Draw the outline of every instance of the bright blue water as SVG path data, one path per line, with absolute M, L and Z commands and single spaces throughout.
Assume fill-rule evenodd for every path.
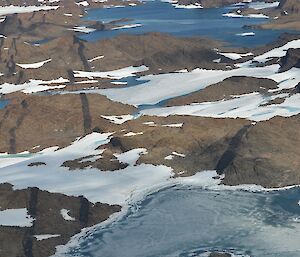
M 199 256 L 206 251 L 227 251 L 255 257 L 300 257 L 300 208 L 298 204 L 300 197 L 300 189 L 295 189 L 278 192 L 264 193 L 254 193 L 239 191 L 213 191 L 196 188 L 181 187 L 177 186 L 163 190 L 149 196 L 135 207 L 120 221 L 98 230 L 80 243 L 77 248 L 70 249 L 70 256 L 99 257 L 114 257 L 118 256 L 127 257 L 158 257 L 162 256 L 175 257 L 186 257 Z
M 99 9 L 89 9 L 85 20 L 95 20 L 107 22 L 124 18 L 132 19 L 132 21 L 121 24 L 141 24 L 144 26 L 135 28 L 109 31 L 98 31 L 82 36 L 85 40 L 93 41 L 112 37 L 123 33 L 138 34 L 155 31 L 167 33 L 177 36 L 206 36 L 225 41 L 234 46 L 255 46 L 268 43 L 276 39 L 283 31 L 279 30 L 270 30 L 244 29 L 243 25 L 253 25 L 262 23 L 268 21 L 265 19 L 231 18 L 221 16 L 232 10 L 229 8 L 195 9 L 176 9 L 171 4 L 158 1 L 151 1 L 139 6 L 121 8 Z M 246 37 L 236 36 L 237 33 L 251 32 L 256 32 L 255 36 Z

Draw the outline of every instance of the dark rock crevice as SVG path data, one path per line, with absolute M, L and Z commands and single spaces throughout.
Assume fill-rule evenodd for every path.
M 74 41 L 73 39 L 74 44 L 78 44 L 78 54 L 83 65 L 85 71 L 91 71 L 91 69 L 88 61 L 84 53 L 85 46 L 84 46 L 83 42 L 78 39 L 78 38 L 74 36 Z
M 81 197 L 80 198 L 80 202 L 79 219 L 80 223 L 82 227 L 86 227 L 88 225 L 89 219 L 89 201 L 85 198 L 83 196 Z
M 16 130 L 20 127 L 23 122 L 25 118 L 29 112 L 27 109 L 27 103 L 24 99 L 21 104 L 22 106 L 23 111 L 22 113 L 18 118 L 16 122 L 16 125 L 9 130 L 9 134 L 10 138 L 9 140 L 10 148 L 10 153 L 16 153 L 17 149 L 16 134 Z
M 88 99 L 85 93 L 81 93 L 80 96 L 81 103 L 82 109 L 83 119 L 83 123 L 84 133 L 87 134 L 91 132 L 91 127 L 92 123 L 91 118 L 89 107 L 89 104 Z
M 219 160 L 217 164 L 215 169 L 219 175 L 223 174 L 227 167 L 232 163 L 235 158 L 237 154 L 237 151 L 241 143 L 243 137 L 245 136 L 249 129 L 253 125 L 246 125 L 240 129 L 230 141 L 227 149 L 223 154 Z

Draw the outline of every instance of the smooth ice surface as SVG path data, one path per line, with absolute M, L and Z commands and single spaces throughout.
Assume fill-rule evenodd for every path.
M 284 191 L 252 193 L 240 191 L 212 191 L 194 187 L 178 186 L 166 189 L 151 195 L 141 202 L 133 206 L 125 217 L 116 222 L 98 229 L 96 228 L 80 240 L 80 244 L 70 249 L 67 256 L 100 257 L 113 257 L 117 256 L 128 257 L 135 257 L 139 256 L 148 257 L 160 256 L 173 257 L 204 256 L 205 251 L 229 251 L 241 256 L 300 257 L 299 243 L 300 223 L 299 224 L 300 209 L 298 203 L 300 192 L 299 188 Z

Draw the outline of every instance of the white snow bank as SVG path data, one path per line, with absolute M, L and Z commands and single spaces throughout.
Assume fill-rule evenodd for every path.
M 112 30 L 114 30 L 127 29 L 140 27 L 143 25 L 141 24 L 127 24 L 129 25 L 124 25 L 116 27 L 113 27 Z
M 177 73 L 153 75 L 149 75 L 136 79 L 139 81 L 148 81 L 137 86 L 121 88 L 100 89 L 90 90 L 94 93 L 99 93 L 108 97 L 109 99 L 127 104 L 136 105 L 134 106 L 149 104 L 156 104 L 164 100 L 183 95 L 203 89 L 208 86 L 222 81 L 227 78 L 234 76 L 250 76 L 258 78 L 263 78 L 274 74 L 279 70 L 280 66 L 278 65 L 270 65 L 272 66 L 260 67 L 242 67 L 237 69 L 222 71 L 224 70 L 214 70 L 196 69 L 190 72 L 184 73 Z
M 142 114 L 147 115 L 163 116 L 164 117 L 171 115 L 187 115 L 218 118 L 243 118 L 255 121 L 262 121 L 270 119 L 276 116 L 289 117 L 300 113 L 300 94 L 296 94 L 291 96 L 284 95 L 276 96 L 279 97 L 286 97 L 284 102 L 280 104 L 275 104 L 264 106 L 260 106 L 276 98 L 275 96 L 266 97 L 256 92 L 249 94 L 241 95 L 229 100 L 224 100 L 213 102 L 207 102 L 188 105 L 159 108 L 148 109 L 141 112 Z
M 181 128 L 183 125 L 183 123 L 176 123 L 172 124 L 167 124 L 161 126 L 163 127 L 178 128 Z
M 0 226 L 8 226 L 27 227 L 31 227 L 33 224 L 34 219 L 29 215 L 28 215 L 26 207 L 21 209 L 9 209 L 1 211 L 0 212 Z
M 23 13 L 29 13 L 37 11 L 42 11 L 55 10 L 59 8 L 59 6 L 48 6 L 44 5 L 40 6 L 15 6 L 11 5 L 9 6 L 4 6 L 0 7 L 0 14 L 1 16 L 10 14 Z
M 252 14 L 244 15 L 236 13 L 225 13 L 223 14 L 222 15 L 222 16 L 232 18 L 255 18 L 262 19 L 260 18 L 267 19 L 270 17 L 264 14 L 258 13 L 260 14 Z
M 247 53 L 243 54 L 237 53 L 226 53 L 218 52 L 218 54 L 222 55 L 228 58 L 233 60 L 237 60 L 242 58 L 244 57 L 251 56 L 254 54 L 252 53 Z
M 61 209 L 60 212 L 60 213 L 64 219 L 64 220 L 69 221 L 75 221 L 75 218 L 70 216 L 69 214 L 70 210 L 65 209 Z
M 50 59 L 43 61 L 30 64 L 21 64 L 17 63 L 16 65 L 24 69 L 36 69 L 41 67 L 45 64 L 51 61 L 53 59 Z
M 142 132 L 136 132 L 138 133 L 133 132 L 129 132 L 123 135 L 125 137 L 130 137 L 138 135 L 142 135 L 144 133 Z
M 32 79 L 28 82 L 23 84 L 14 85 L 16 84 L 5 83 L 1 85 L 0 86 L 0 94 L 7 94 L 20 91 L 24 93 L 28 94 L 45 91 L 51 89 L 63 88 L 67 85 L 50 85 L 52 84 L 56 84 L 65 83 L 69 82 L 69 80 L 62 78 L 58 78 L 60 79 L 50 80 L 51 81 L 35 80 Z
M 113 116 L 109 116 L 101 115 L 101 117 L 106 119 L 115 124 L 120 124 L 118 125 L 125 123 L 127 121 L 134 119 L 134 116 L 132 115 L 128 114 L 126 115 L 121 115 Z
M 186 5 L 175 3 L 172 4 L 175 8 L 180 9 L 203 9 L 202 5 L 198 3 Z
M 115 154 L 113 155 L 117 158 L 119 162 L 123 163 L 134 166 L 138 160 L 139 159 L 141 155 L 147 154 L 147 149 L 143 148 L 138 148 L 119 154 Z
M 93 28 L 89 28 L 85 26 L 75 26 L 75 27 L 71 29 L 67 29 L 70 30 L 74 31 L 76 32 L 85 33 L 87 34 L 95 31 L 97 30 Z
M 136 73 L 147 71 L 149 70 L 149 68 L 143 65 L 142 66 L 136 67 L 134 67 L 132 66 L 116 70 L 104 72 L 92 72 L 78 71 L 74 71 L 74 77 L 79 78 L 87 78 L 91 79 L 96 78 L 102 78 L 117 79 L 115 80 L 121 79 L 127 77 L 131 77 L 135 76 Z
M 37 240 L 38 241 L 46 240 L 52 238 L 60 237 L 62 235 L 58 234 L 44 234 L 40 235 L 34 235 L 34 236 Z
M 110 134 L 92 133 L 76 141 L 68 147 L 57 150 L 51 149 L 30 157 L 26 160 L 0 169 L 0 183 L 7 182 L 13 184 L 15 189 L 21 189 L 29 187 L 38 187 L 43 190 L 56 193 L 62 193 L 68 195 L 77 196 L 82 195 L 92 202 L 99 202 L 124 205 L 133 192 L 143 190 L 166 181 L 173 175 L 171 168 L 164 166 L 157 166 L 146 164 L 132 166 L 139 154 L 144 153 L 146 149 L 133 150 L 118 156 L 119 159 L 130 164 L 127 168 L 121 170 L 101 172 L 97 169 L 90 169 L 71 171 L 66 167 L 61 167 L 65 161 L 77 159 L 86 156 L 101 154 L 101 150 L 95 150 L 96 148 L 109 142 Z M 45 162 L 47 165 L 40 167 L 27 167 L 31 162 Z
M 248 8 L 254 9 L 256 10 L 260 10 L 270 8 L 274 8 L 278 7 L 280 3 L 279 1 L 274 1 L 276 2 L 269 2 L 271 3 L 265 2 L 252 2 L 248 4 Z

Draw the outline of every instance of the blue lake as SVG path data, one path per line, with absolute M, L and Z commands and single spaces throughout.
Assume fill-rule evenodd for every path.
M 143 5 L 120 8 L 96 9 L 90 9 L 86 15 L 85 20 L 108 22 L 125 18 L 132 19 L 131 21 L 124 22 L 117 25 L 118 26 L 126 24 L 140 24 L 143 26 L 134 28 L 106 31 L 98 31 L 88 34 L 80 36 L 86 40 L 93 41 L 101 39 L 110 38 L 123 33 L 140 34 L 154 31 L 159 32 L 168 33 L 173 35 L 182 37 L 191 36 L 206 36 L 227 42 L 233 46 L 242 46 L 249 47 L 266 44 L 275 40 L 283 31 L 279 30 L 270 30 L 248 29 L 242 28 L 246 25 L 254 25 L 263 23 L 268 21 L 268 19 L 240 18 L 235 18 L 223 17 L 222 14 L 230 12 L 232 8 L 191 9 L 176 9 L 171 4 L 158 1 L 146 1 Z M 247 32 L 254 32 L 256 36 L 241 36 L 235 35 Z
M 300 188 L 283 191 L 264 193 L 266 192 L 254 193 L 239 191 L 214 191 L 193 187 L 176 186 L 162 190 L 149 196 L 131 209 L 127 215 L 120 220 L 101 229 L 94 231 L 76 247 L 71 249 L 68 256 L 101 257 L 114 257 L 118 256 L 127 257 L 158 257 L 162 256 L 175 257 L 193 257 L 200 256 L 207 251 L 226 251 L 244 256 L 259 257 L 300 257 L 300 251 L 299 243 L 300 237 L 300 207 L 298 203 L 300 196 Z

